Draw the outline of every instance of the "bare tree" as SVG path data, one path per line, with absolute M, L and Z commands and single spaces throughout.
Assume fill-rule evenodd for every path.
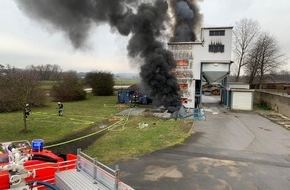
M 27 70 L 31 70 L 37 73 L 38 76 L 40 80 L 56 80 L 58 79 L 61 72 L 61 70 L 60 66 L 56 65 L 46 64 L 48 65 L 36 65 L 38 66 L 31 65 L 26 68 Z
M 245 59 L 248 55 L 251 46 L 260 32 L 260 27 L 259 22 L 251 19 L 244 18 L 237 22 L 236 23 L 233 33 L 234 35 L 234 51 L 236 56 L 237 62 L 237 71 L 235 80 L 238 81 L 242 67 L 246 64 Z
M 249 80 L 249 84 L 253 84 L 254 80 L 257 75 L 261 58 L 261 48 L 262 50 L 261 44 L 257 43 L 251 50 L 249 53 L 248 57 L 247 55 L 247 60 L 245 60 L 246 64 L 246 73 L 248 76 Z
M 44 103 L 46 97 L 42 89 L 40 89 L 39 82 L 37 77 L 34 72 L 12 68 L 8 66 L 6 70 L 0 76 L 0 112 L 7 112 L 20 110 L 24 107 L 26 103 L 30 103 L 34 106 L 42 106 Z
M 277 41 L 274 37 L 267 33 L 262 33 L 252 48 L 247 59 L 246 64 L 247 62 L 246 68 L 247 68 L 246 72 L 248 73 L 249 77 L 249 84 L 253 84 L 255 78 L 257 78 L 257 82 L 260 86 L 265 79 L 265 75 L 276 71 L 284 62 L 283 58 L 284 56 L 285 55 L 280 52 L 280 49 Z

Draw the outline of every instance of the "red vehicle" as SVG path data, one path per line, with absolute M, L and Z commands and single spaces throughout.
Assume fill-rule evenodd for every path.
M 40 190 L 49 188 L 54 190 L 65 189 L 101 189 L 108 190 L 112 189 L 125 190 L 133 190 L 132 188 L 119 180 L 119 169 L 114 170 L 82 153 L 80 149 L 78 151 L 78 155 L 70 154 L 59 156 L 48 150 L 43 149 L 44 143 L 43 139 L 35 139 L 31 144 L 27 141 L 16 141 L 0 143 L 0 189 L 27 190 Z

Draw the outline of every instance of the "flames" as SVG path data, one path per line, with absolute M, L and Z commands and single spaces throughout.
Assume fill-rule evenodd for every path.
M 187 90 L 188 88 L 188 84 L 179 84 L 181 90 Z
M 184 104 L 187 104 L 188 102 L 188 98 L 181 98 L 181 102 Z
M 189 61 L 187 60 L 177 60 L 177 66 L 189 66 Z

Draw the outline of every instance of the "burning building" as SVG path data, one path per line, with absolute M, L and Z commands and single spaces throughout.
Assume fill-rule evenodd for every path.
M 189 42 L 172 42 L 168 43 L 168 49 L 173 52 L 174 58 L 177 62 L 177 66 L 175 70 L 176 75 L 180 88 L 181 101 L 184 106 L 188 108 L 199 108 L 201 103 L 202 95 L 202 81 L 205 80 L 210 84 L 220 84 L 224 87 L 222 90 L 222 102 L 227 105 L 228 94 L 226 90 L 228 82 L 227 82 L 230 70 L 232 45 L 232 31 L 233 27 L 212 27 L 210 28 L 201 28 L 200 37 L 200 41 Z
M 177 79 L 180 89 L 179 93 L 181 97 L 182 105 L 187 108 L 192 108 L 198 111 L 200 107 L 202 98 L 202 81 L 205 80 L 210 84 L 217 83 L 222 84 L 223 88 L 222 93 L 222 99 L 224 104 L 228 104 L 229 93 L 226 90 L 229 82 L 227 82 L 230 70 L 232 45 L 232 31 L 233 27 L 221 27 L 201 28 L 201 26 L 203 15 L 200 13 L 197 0 L 171 0 L 170 4 L 172 8 L 172 13 L 174 20 L 172 36 L 168 44 L 168 48 L 173 54 L 174 58 L 176 61 L 175 75 Z

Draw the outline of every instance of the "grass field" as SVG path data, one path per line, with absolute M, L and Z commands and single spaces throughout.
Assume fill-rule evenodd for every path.
M 140 78 L 121 78 L 119 79 L 115 79 L 115 85 L 120 86 L 129 86 L 135 84 L 140 84 L 141 81 Z
M 86 100 L 77 102 L 64 103 L 64 116 L 58 116 L 57 111 L 57 103 L 53 102 L 48 102 L 46 107 L 40 108 L 32 108 L 32 111 L 27 121 L 27 132 L 23 132 L 24 124 L 22 112 L 6 113 L 0 113 L 0 137 L 1 141 L 25 140 L 44 139 L 47 145 L 62 139 L 70 139 L 81 133 L 81 135 L 85 129 L 98 128 L 100 131 L 103 124 L 107 126 L 121 119 L 127 118 L 122 123 L 99 138 L 92 141 L 90 146 L 85 151 L 89 156 L 96 157 L 101 161 L 108 163 L 112 163 L 148 153 L 179 143 L 189 136 L 188 132 L 192 126 L 192 122 L 165 120 L 148 115 L 135 117 L 116 117 L 115 114 L 127 107 L 117 105 L 117 96 L 103 97 L 97 97 L 88 95 Z M 149 127 L 143 128 L 139 128 L 139 123 L 147 123 Z M 64 146 L 70 146 L 68 144 Z
M 116 130 L 109 133 L 103 136 L 90 146 L 85 152 L 94 157 L 96 157 L 103 162 L 111 164 L 123 160 L 150 153 L 183 142 L 190 134 L 188 133 L 192 126 L 192 122 L 184 120 L 183 121 L 167 120 L 160 119 L 152 116 L 140 116 L 136 117 L 131 117 L 123 130 Z M 144 123 L 148 124 L 148 127 L 140 127 L 140 123 Z
M 54 81 L 41 81 L 40 84 L 42 89 L 47 90 L 48 91 L 49 89 L 50 91 L 54 83 Z
M 27 126 L 28 132 L 23 132 L 24 127 L 23 114 L 22 112 L 6 113 L 0 113 L 0 131 L 1 129 L 0 137 L 1 141 L 6 141 L 15 140 L 20 138 L 30 140 L 37 138 L 45 139 L 45 141 L 49 143 L 58 139 L 64 138 L 72 134 L 74 134 L 87 128 L 92 125 L 105 120 L 119 111 L 114 107 L 104 107 L 104 104 L 115 104 L 117 101 L 116 96 L 104 97 L 96 97 L 89 95 L 86 100 L 77 102 L 64 103 L 64 116 L 60 117 L 57 112 L 57 103 L 53 102 L 48 102 L 46 107 L 42 108 L 33 108 L 30 115 L 27 120 Z

